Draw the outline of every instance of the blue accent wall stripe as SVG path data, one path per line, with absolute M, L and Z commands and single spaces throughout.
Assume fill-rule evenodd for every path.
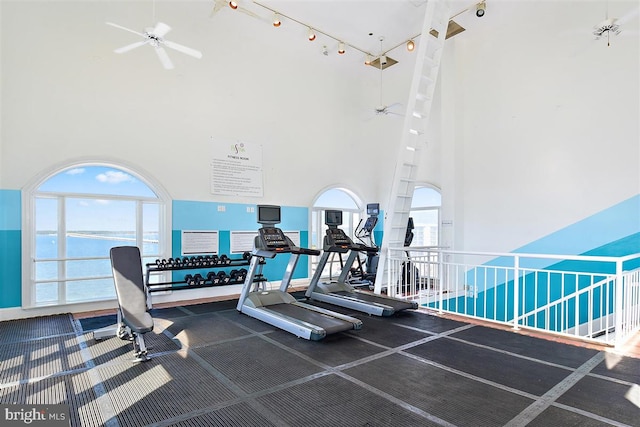
M 21 204 L 21 191 L 17 190 L 6 190 L 0 190 L 0 308 L 9 308 L 21 306 L 21 285 L 22 281 L 21 266 L 22 211 Z
M 560 230 L 517 249 L 513 252 L 528 253 L 565 254 L 584 254 L 594 249 L 631 236 L 640 232 L 640 194 L 639 194 Z M 611 253 L 610 255 L 618 256 L 619 254 Z M 640 252 L 638 247 L 634 252 Z

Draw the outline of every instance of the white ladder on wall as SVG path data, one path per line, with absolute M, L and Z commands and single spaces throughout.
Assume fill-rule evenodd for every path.
M 388 248 L 402 248 L 411 207 L 421 149 L 426 143 L 426 132 L 444 44 L 449 20 L 449 6 L 447 0 L 428 0 L 426 12 L 418 47 L 417 55 L 404 124 L 390 195 L 385 208 L 384 232 L 374 289 L 376 293 L 380 293 L 387 280 L 386 260 Z M 437 38 L 430 33 L 431 28 L 437 32 Z

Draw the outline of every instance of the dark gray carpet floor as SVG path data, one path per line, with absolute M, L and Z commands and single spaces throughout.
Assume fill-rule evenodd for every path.
M 388 318 L 377 318 L 337 308 L 363 320 L 363 329 L 331 335 L 320 341 L 307 341 L 235 311 L 235 301 L 153 310 L 155 330 L 145 336 L 151 360 L 145 363 L 134 363 L 131 343 L 114 337 L 96 341 L 92 331 L 113 324 L 115 316 L 76 320 L 69 315 L 0 322 L 0 405 L 29 404 L 69 404 L 72 426 L 332 426 L 640 426 L 640 360 L 452 320 L 420 312 L 404 312 Z

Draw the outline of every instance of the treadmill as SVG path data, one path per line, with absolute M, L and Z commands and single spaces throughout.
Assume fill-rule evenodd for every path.
M 331 334 L 349 330 L 359 330 L 362 326 L 361 320 L 325 309 L 298 301 L 287 292 L 292 277 L 300 255 L 319 255 L 321 251 L 298 247 L 279 229 L 274 226 L 280 222 L 281 211 L 280 206 L 267 205 L 257 205 L 258 223 L 263 224 L 254 240 L 254 247 L 250 264 L 237 306 L 238 311 L 308 340 L 319 340 Z M 273 258 L 280 254 L 290 254 L 289 261 L 279 289 L 275 290 L 260 289 L 260 282 L 254 283 L 254 278 L 257 274 L 261 276 L 265 258 Z
M 339 227 L 342 223 L 342 211 L 336 210 L 326 210 L 325 215 L 325 223 L 328 227 L 324 238 L 323 253 L 306 293 L 306 297 L 312 299 L 378 316 L 390 316 L 397 312 L 409 309 L 418 309 L 418 304 L 414 301 L 408 301 L 357 289 L 347 283 L 347 276 L 359 252 L 367 252 L 373 249 L 362 244 L 355 244 Z M 330 256 L 336 253 L 341 255 L 350 252 L 337 282 L 321 283 L 320 279 L 323 270 Z

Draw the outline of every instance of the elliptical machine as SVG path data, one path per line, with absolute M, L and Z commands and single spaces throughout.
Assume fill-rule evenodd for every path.
M 417 286 L 420 282 L 420 274 L 418 269 L 411 260 L 410 250 L 405 250 L 407 261 L 402 262 L 401 291 L 403 294 L 407 294 L 411 289 L 412 285 Z M 413 218 L 409 217 L 406 230 L 404 242 L 404 247 L 408 248 L 411 244 L 414 237 L 413 229 L 415 228 Z
M 366 252 L 366 260 L 365 265 L 367 269 L 363 268 L 360 257 L 357 257 L 357 266 L 351 270 L 351 275 L 350 284 L 357 287 L 362 286 L 372 287 L 376 276 L 379 258 L 379 248 L 375 243 L 373 236 L 373 231 L 378 221 L 379 211 L 379 203 L 371 203 L 367 205 L 367 218 L 363 226 L 361 218 L 355 230 L 355 236 L 362 244 L 368 248 Z

